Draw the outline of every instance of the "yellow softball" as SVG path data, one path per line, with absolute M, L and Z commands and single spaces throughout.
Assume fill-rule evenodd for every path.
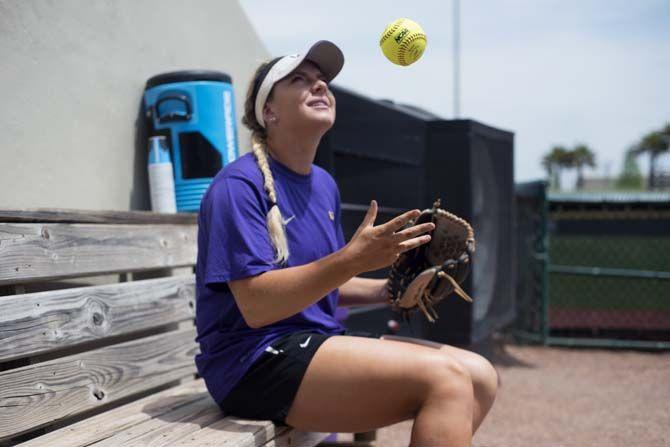
M 427 41 L 426 36 L 422 28 L 415 22 L 406 18 L 400 18 L 389 24 L 384 31 L 380 39 L 380 46 L 384 54 L 389 60 L 395 64 L 405 66 L 409 65 L 417 61 L 422 55 L 425 49 Z

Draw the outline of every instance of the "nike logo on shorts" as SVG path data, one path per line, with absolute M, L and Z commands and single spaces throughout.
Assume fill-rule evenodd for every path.
M 309 343 L 311 338 L 311 334 L 306 340 L 304 343 L 300 343 L 299 346 L 302 348 L 306 348 Z

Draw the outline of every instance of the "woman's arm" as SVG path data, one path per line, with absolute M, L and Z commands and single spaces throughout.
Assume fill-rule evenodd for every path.
M 364 305 L 386 303 L 388 298 L 385 279 L 375 279 L 353 276 L 354 270 L 346 270 L 354 264 L 347 260 L 347 253 L 336 252 L 311 264 L 266 272 L 256 277 L 230 282 L 231 290 L 236 297 L 254 290 L 254 296 L 241 302 L 247 305 L 245 309 L 240 308 L 243 315 L 260 315 L 259 306 L 271 307 L 274 312 L 271 318 L 277 320 L 293 315 L 314 302 L 314 296 L 321 298 L 334 289 L 343 281 L 339 288 L 340 298 L 338 304 L 344 306 Z M 275 294 L 294 297 L 297 299 L 281 301 L 281 306 L 269 304 Z M 250 327 L 261 327 L 268 323 L 250 321 L 245 317 Z M 277 314 L 283 309 L 285 316 Z M 250 302 L 254 303 L 258 306 L 249 306 Z
M 320 299 L 358 273 L 347 251 L 342 249 L 314 262 L 298 266 L 268 271 L 256 276 L 227 282 L 230 288 L 242 315 L 247 325 L 253 328 L 258 328 L 289 317 L 297 313 Z
M 380 279 L 364 278 L 355 276 L 339 287 L 339 306 L 346 306 L 365 305 L 385 303 L 388 301 L 387 283 L 387 279 Z
M 401 253 L 430 241 L 430 236 L 422 234 L 434 230 L 434 224 L 428 223 L 401 230 L 406 222 L 417 217 L 421 213 L 418 209 L 407 212 L 379 226 L 373 225 L 377 212 L 377 203 L 373 200 L 362 223 L 347 245 L 341 249 L 313 262 L 298 266 L 268 271 L 252 277 L 229 281 L 228 284 L 244 319 L 251 328 L 258 328 L 292 316 L 314 303 L 334 289 L 339 287 L 356 275 L 365 272 L 379 269 L 390 265 Z

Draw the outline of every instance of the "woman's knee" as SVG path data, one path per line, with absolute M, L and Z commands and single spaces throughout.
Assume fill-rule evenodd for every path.
M 421 372 L 425 376 L 429 386 L 430 393 L 428 397 L 438 394 L 442 395 L 446 394 L 453 397 L 468 397 L 472 395 L 473 389 L 472 377 L 468 368 L 456 359 L 447 355 L 434 355 L 428 365 L 422 365 Z
M 479 395 L 485 395 L 494 398 L 497 392 L 499 381 L 498 372 L 488 359 L 476 353 L 472 352 L 467 358 L 461 360 L 462 364 L 469 372 L 475 392 Z

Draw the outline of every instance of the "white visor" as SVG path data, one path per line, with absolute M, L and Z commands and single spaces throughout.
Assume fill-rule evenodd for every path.
M 255 115 L 258 122 L 264 129 L 266 127 L 263 117 L 263 108 L 271 90 L 275 83 L 287 76 L 305 60 L 309 60 L 315 63 L 329 82 L 339 73 L 344 63 L 344 57 L 342 52 L 334 43 L 324 40 L 320 40 L 311 46 L 306 52 L 284 56 L 273 65 L 263 80 L 256 96 L 255 105 Z

